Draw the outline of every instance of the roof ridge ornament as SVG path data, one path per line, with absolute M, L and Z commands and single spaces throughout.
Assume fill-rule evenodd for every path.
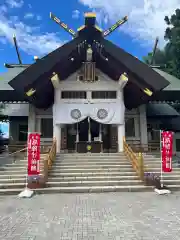
M 19 48 L 17 42 L 16 36 L 17 35 L 13 34 L 13 40 L 15 47 L 17 55 L 19 62 L 20 63 L 14 63 L 16 64 L 12 63 L 13 64 L 4 63 L 4 67 L 9 68 L 14 68 L 18 67 L 19 69 L 19 67 L 24 68 L 26 68 L 30 66 L 32 64 L 23 64 L 21 58 L 19 51 Z
M 107 37 L 109 35 L 122 25 L 128 21 L 128 16 L 125 16 L 125 17 L 119 20 L 108 29 L 103 32 L 103 37 Z
M 76 32 L 72 29 L 68 27 L 68 25 L 63 22 L 53 14 L 52 13 L 51 11 L 50 13 L 50 18 L 54 21 L 67 32 L 74 38 L 77 36 Z
M 13 34 L 13 39 L 16 50 L 17 56 L 18 56 L 19 64 L 22 65 L 22 61 L 20 55 L 18 46 L 17 41 L 15 34 Z

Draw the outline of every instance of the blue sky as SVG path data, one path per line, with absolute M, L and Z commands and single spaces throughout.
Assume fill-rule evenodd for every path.
M 5 72 L 4 63 L 17 63 L 17 57 L 12 41 L 13 34 L 16 34 L 20 51 L 22 57 L 23 63 L 32 63 L 34 55 L 42 56 L 53 50 L 67 41 L 71 39 L 69 35 L 54 22 L 49 17 L 50 10 L 53 13 L 75 30 L 84 23 L 83 12 L 93 11 L 97 13 L 98 24 L 104 29 L 106 29 L 119 19 L 128 14 L 129 19 L 128 22 L 110 36 L 107 38 L 126 50 L 136 57 L 140 58 L 152 50 L 156 36 L 159 36 L 160 40 L 160 46 L 162 47 L 164 43 L 163 37 L 166 26 L 164 22 L 164 15 L 172 15 L 176 8 L 180 7 L 180 0 L 135 0 L 112 0 L 71 0 L 67 1 L 63 0 L 59 1 L 55 0 L 48 1 L 36 0 L 0 0 L 0 72 Z
M 9 124 L 4 122 L 2 122 L 4 123 L 0 122 L 0 128 L 3 133 L 4 133 L 4 137 L 9 137 Z

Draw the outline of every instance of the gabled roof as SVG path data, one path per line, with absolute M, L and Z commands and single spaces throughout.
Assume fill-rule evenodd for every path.
M 71 74 L 78 70 L 86 59 L 86 51 L 90 44 L 93 51 L 93 61 L 96 62 L 96 67 L 106 74 L 115 81 L 119 79 L 122 73 L 127 72 L 129 80 L 124 91 L 124 95 L 126 108 L 130 109 L 138 106 L 148 101 L 151 95 L 159 91 L 168 86 L 169 82 L 163 77 L 151 68 L 139 60 L 104 38 L 103 34 L 95 25 L 95 19 L 93 18 L 85 21 L 85 25 L 78 33 L 76 38 L 42 58 L 21 72 L 9 82 L 10 86 L 31 103 L 40 108 L 47 108 L 53 104 L 54 100 L 54 89 L 51 81 L 50 80 L 54 72 L 59 75 L 60 80 L 64 80 Z M 32 94 L 28 94 L 29 90 Z
M 61 80 L 66 79 L 71 74 L 80 68 L 84 60 L 85 62 L 85 52 L 88 46 L 81 47 L 80 52 L 78 52 L 78 45 L 85 41 L 81 39 L 75 39 L 39 60 L 22 72 L 11 81 L 10 84 L 13 88 L 26 98 L 27 98 L 26 92 L 30 89 L 36 89 L 35 94 L 28 98 L 30 102 L 35 104 L 37 107 L 44 108 L 53 104 L 54 90 L 50 79 L 53 72 L 57 72 Z M 144 93 L 145 88 L 153 92 L 160 91 L 170 83 L 148 66 L 118 47 L 106 40 L 102 39 L 101 44 L 103 47 L 103 55 L 108 57 L 108 62 L 99 54 L 98 50 L 94 47 L 94 58 L 97 67 L 111 78 L 115 80 L 119 80 L 120 75 L 125 72 L 127 72 L 130 80 L 125 88 L 124 97 L 125 95 L 125 106 L 130 109 L 144 103 L 149 100 L 149 96 Z

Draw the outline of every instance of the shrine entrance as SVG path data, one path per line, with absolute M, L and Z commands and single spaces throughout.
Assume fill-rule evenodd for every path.
M 102 124 L 91 119 L 87 118 L 80 122 L 75 124 L 67 125 L 67 150 L 82 153 L 91 152 L 98 153 L 110 148 L 110 126 L 112 125 Z

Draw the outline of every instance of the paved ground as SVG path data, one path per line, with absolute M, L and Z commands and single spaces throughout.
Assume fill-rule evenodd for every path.
M 153 193 L 117 193 L 111 194 L 107 193 L 105 194 L 99 194 L 47 195 L 40 195 L 35 196 L 31 199 L 20 199 L 11 196 L 5 197 L 0 197 L 0 239 L 7 240 L 56 240 L 58 239 L 65 240 L 73 239 L 74 240 L 120 240 L 118 239 L 127 240 L 141 240 L 145 239 L 150 240 L 180 240 L 180 193 L 176 193 L 169 196 L 158 196 Z

